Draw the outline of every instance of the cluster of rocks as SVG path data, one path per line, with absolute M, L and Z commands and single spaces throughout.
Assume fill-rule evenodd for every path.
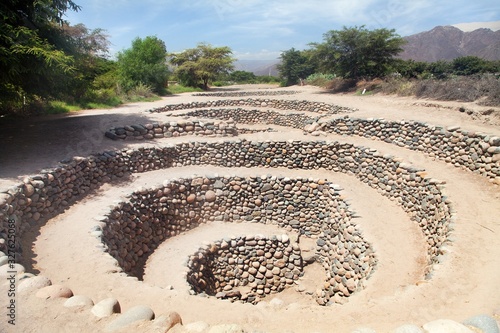
M 259 133 L 268 132 L 277 132 L 277 130 L 273 128 L 259 129 L 254 129 L 239 127 L 238 130 L 238 135 L 249 134 Z
M 112 128 L 105 132 L 105 136 L 114 140 L 122 139 L 127 140 L 148 140 L 157 138 L 186 136 L 187 135 L 198 135 L 212 137 L 217 137 L 238 136 L 238 130 L 233 122 L 224 123 L 224 122 L 216 124 L 212 122 L 190 121 L 182 121 L 161 123 L 153 123 L 141 125 L 141 124 Z
M 270 293 L 277 293 L 292 285 L 301 276 L 303 269 L 303 263 L 300 248 L 296 242 L 291 243 L 287 235 L 280 235 L 269 238 L 259 235 L 228 238 L 203 246 L 189 258 L 187 280 L 195 292 L 202 293 L 224 299 L 240 300 L 244 302 L 256 303 Z
M 8 221 L 14 221 L 17 240 L 21 239 L 23 231 L 44 220 L 50 215 L 61 213 L 68 205 L 102 184 L 132 173 L 193 165 L 213 165 L 227 167 L 284 167 L 294 169 L 317 169 L 321 168 L 352 174 L 365 183 L 377 189 L 379 193 L 397 202 L 420 226 L 428 244 L 427 260 L 430 264 L 438 261 L 438 257 L 442 252 L 441 246 L 448 240 L 451 206 L 442 191 L 443 185 L 439 181 L 426 177 L 424 172 L 406 164 L 391 156 L 382 155 L 375 150 L 346 143 L 316 141 L 306 142 L 297 141 L 255 142 L 242 140 L 220 142 L 200 142 L 184 143 L 162 147 L 146 147 L 109 152 L 91 156 L 87 158 L 74 158 L 67 163 L 37 175 L 25 178 L 24 182 L 0 194 L 0 215 L 1 223 L 0 236 L 3 240 L 0 246 L 5 247 L 9 225 Z M 298 219 L 298 228 L 303 223 Z M 282 212 L 275 212 L 278 217 Z M 154 224 L 154 219 L 147 222 Z M 235 207 L 243 208 L 235 203 Z M 426 271 L 432 270 L 430 265 Z
M 172 311 L 162 315 L 156 315 L 150 306 L 140 305 L 131 307 L 122 313 L 122 307 L 118 299 L 111 297 L 103 299 L 96 303 L 89 297 L 85 295 L 75 295 L 71 289 L 64 285 L 58 284 L 52 284 L 51 280 L 45 276 L 25 273 L 22 265 L 16 264 L 15 269 L 9 268 L 7 264 L 0 264 L 0 278 L 5 279 L 10 276 L 12 269 L 17 272 L 16 281 L 18 282 L 16 288 L 17 293 L 22 296 L 27 295 L 41 299 L 47 302 L 52 302 L 53 306 L 62 306 L 68 309 L 73 309 L 77 314 L 89 312 L 99 320 L 111 318 L 101 329 L 105 332 L 120 332 L 124 330 L 135 329 L 135 324 L 140 324 L 142 329 L 149 328 L 153 331 L 166 332 L 173 330 L 183 332 L 235 332 L 246 333 L 255 332 L 255 330 L 248 330 L 237 324 L 210 325 L 202 321 L 184 323 L 180 315 L 176 312 Z M 482 314 L 468 318 L 461 323 L 447 319 L 439 319 L 428 322 L 420 326 L 412 324 L 406 324 L 398 327 L 390 332 L 397 333 L 454 332 L 472 333 L 473 332 L 496 333 L 500 331 L 497 320 L 492 316 Z M 244 298 L 244 294 L 240 290 L 217 292 L 216 297 L 234 300 Z M 275 297 L 270 303 L 263 302 L 261 305 L 278 308 L 283 306 L 283 301 Z M 224 242 L 231 246 L 233 240 L 237 242 L 242 238 L 222 240 L 203 249 L 210 249 L 214 245 L 225 246 Z M 276 240 L 288 248 L 291 244 L 286 235 L 276 236 Z M 351 332 L 358 332 L 375 333 L 376 331 L 367 327 L 362 327 Z M 253 295 L 247 292 L 246 302 L 251 302 Z M 253 236 L 255 240 L 270 239 L 257 236 Z M 6 254 L 0 251 L 0 258 L 4 258 Z M 292 242 L 292 254 L 294 248 Z M 283 259 L 286 252 L 283 251 Z M 265 295 L 255 297 L 256 299 Z M 237 249 L 237 245 L 232 247 Z M 295 251 L 297 256 L 300 254 Z
M 293 100 L 261 99 L 232 99 L 184 103 L 167 105 L 150 110 L 150 112 L 168 112 L 189 109 L 209 108 L 232 107 L 255 107 L 272 108 L 284 110 L 290 110 L 321 113 L 330 114 L 348 113 L 356 110 L 356 109 L 320 102 L 316 102 L 304 100 L 301 101 Z
M 268 176 L 270 177 L 199 177 L 166 181 L 162 187 L 142 189 L 133 193 L 128 200 L 116 205 L 105 220 L 102 239 L 110 253 L 127 273 L 141 278 L 143 267 L 149 255 L 166 239 L 210 221 L 241 221 L 274 224 L 306 236 L 316 236 L 317 240 L 316 256 L 325 269 L 325 289 L 316 294 L 318 304 L 325 305 L 335 296 L 346 297 L 363 285 L 376 263 L 375 255 L 370 245 L 365 241 L 351 220 L 352 215 L 347 204 L 340 197 L 338 188 L 325 180 L 302 179 Z M 213 289 L 214 283 L 205 282 L 210 285 L 209 294 L 224 290 Z M 203 266 L 210 270 L 210 266 Z
M 241 91 L 231 92 L 199 93 L 193 94 L 193 96 L 212 97 L 237 97 L 258 96 L 268 96 L 289 95 L 293 95 L 299 93 L 299 91 L 283 90 L 260 90 L 258 91 Z
M 320 120 L 323 116 L 315 117 L 311 117 L 304 114 L 296 113 L 284 114 L 273 111 L 261 111 L 255 109 L 251 110 L 239 108 L 233 109 L 204 109 L 191 111 L 177 116 L 184 116 L 204 118 L 212 118 L 238 122 L 236 123 L 251 124 L 271 124 L 281 126 L 296 128 L 303 128 L 307 125 Z
M 6 264 L 0 266 L 0 278 L 4 279 L 15 271 L 17 272 L 16 279 L 17 282 L 16 291 L 19 295 L 35 295 L 33 296 L 47 301 L 54 300 L 66 300 L 62 304 L 65 308 L 72 309 L 80 313 L 88 309 L 97 319 L 111 317 L 116 317 L 104 327 L 104 332 L 112 332 L 119 331 L 132 324 L 141 321 L 152 321 L 151 326 L 163 332 L 167 332 L 173 327 L 178 324 L 182 325 L 182 320 L 179 314 L 175 312 L 170 312 L 155 318 L 155 314 L 149 306 L 141 305 L 132 307 L 125 312 L 121 314 L 121 306 L 119 302 L 116 298 L 107 298 L 100 301 L 95 304 L 91 298 L 85 295 L 75 295 L 71 289 L 64 285 L 58 284 L 52 284 L 51 280 L 45 276 L 25 273 L 22 265 L 17 264 L 13 269 Z M 0 252 L 0 258 L 6 254 Z
M 457 126 L 448 127 L 434 126 L 423 122 L 401 121 L 389 121 L 382 119 L 364 119 L 343 117 L 321 124 L 322 131 L 346 135 L 357 135 L 390 143 L 406 148 L 423 152 L 432 157 L 440 159 L 459 167 L 463 167 L 488 178 L 500 186 L 500 137 L 469 131 L 462 130 Z

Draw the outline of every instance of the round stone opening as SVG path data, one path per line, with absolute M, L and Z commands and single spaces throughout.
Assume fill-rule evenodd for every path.
M 280 235 L 269 237 L 258 235 L 228 238 L 203 246 L 189 258 L 187 280 L 196 294 L 202 293 L 222 299 L 239 300 L 245 302 L 256 303 L 267 295 L 280 292 L 294 283 L 303 273 L 303 262 L 300 249 L 296 242 L 291 242 L 287 235 Z

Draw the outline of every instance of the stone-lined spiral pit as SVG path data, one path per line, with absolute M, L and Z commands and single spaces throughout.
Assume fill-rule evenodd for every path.
M 159 177 L 168 177 L 170 167 L 190 169 L 190 166 L 210 165 L 218 167 L 287 168 L 320 171 L 314 173 L 321 176 L 323 169 L 333 178 L 333 171 L 350 175 L 342 180 L 348 185 L 351 176 L 395 202 L 422 231 L 425 244 L 419 248 L 423 256 L 418 258 L 422 264 L 414 271 L 421 274 L 410 285 L 393 283 L 381 287 L 391 294 L 394 285 L 394 299 L 370 298 L 378 292 L 379 277 L 370 281 L 369 289 L 350 300 L 359 312 L 352 312 L 353 306 L 313 309 L 322 314 L 321 318 L 331 318 L 332 312 L 343 323 L 353 321 L 357 324 L 374 323 L 374 316 L 387 323 L 399 318 L 393 315 L 399 306 L 406 317 L 417 321 L 426 320 L 429 314 L 461 318 L 479 309 L 492 309 L 491 290 L 494 290 L 492 279 L 475 283 L 480 279 L 470 272 L 481 271 L 487 263 L 496 263 L 493 249 L 488 244 L 494 244 L 494 237 L 485 237 L 496 228 L 485 212 L 497 212 L 488 208 L 485 203 L 495 205 L 494 199 L 482 195 L 492 195 L 478 190 L 480 186 L 471 190 L 472 176 L 453 170 L 449 178 L 443 163 L 432 161 L 429 168 L 431 176 L 443 177 L 449 182 L 449 187 L 444 182 L 428 177 L 423 170 L 402 162 L 420 155 L 388 146 L 373 144 L 388 153 L 386 155 L 370 148 L 368 140 L 352 140 L 354 142 L 368 142 L 365 147 L 338 142 L 313 141 L 312 137 L 302 141 L 285 141 L 291 135 L 271 135 L 267 141 L 262 136 L 255 137 L 256 141 L 226 139 L 236 134 L 255 133 L 260 131 L 237 128 L 237 132 L 219 133 L 209 120 L 196 125 L 197 120 L 120 127 L 121 140 L 167 138 L 194 134 L 198 136 L 225 137 L 224 141 L 169 143 L 160 139 L 153 145 L 130 145 L 126 149 L 102 152 L 88 157 L 73 157 L 52 168 L 41 171 L 40 174 L 25 177 L 22 182 L 0 192 L 0 249 L 6 253 L 7 229 L 16 231 L 14 249 L 17 258 L 31 264 L 30 251 L 25 251 L 22 259 L 20 243 L 30 248 L 30 236 L 40 229 L 43 236 L 38 241 L 38 267 L 50 262 L 45 273 L 53 275 L 54 281 L 63 281 L 95 297 L 111 293 L 120 299 L 144 299 L 144 289 L 165 303 L 153 305 L 157 309 L 163 306 L 187 310 L 190 303 L 213 305 L 219 309 L 249 309 L 248 318 L 254 318 L 262 308 L 271 310 L 266 318 L 266 330 L 294 329 L 297 322 L 310 314 L 287 306 L 286 310 L 273 313 L 275 304 L 261 304 L 259 307 L 215 301 L 212 298 L 193 300 L 194 295 L 165 301 L 173 295 L 185 291 L 176 287 L 184 281 L 174 281 L 172 292 L 169 288 L 158 289 L 158 285 L 148 285 L 149 271 L 144 283 L 125 277 L 124 274 L 108 274 L 115 269 L 109 255 L 101 253 L 102 244 L 99 243 L 94 258 L 109 261 L 97 272 L 100 284 L 93 286 L 82 285 L 91 281 L 88 274 L 76 277 L 71 268 L 60 270 L 70 258 L 79 258 L 69 246 L 63 252 L 48 245 L 53 234 L 44 232 L 46 221 L 58 226 L 58 236 L 66 235 L 76 242 L 82 239 L 88 246 L 108 237 L 104 247 L 110 254 L 113 250 L 116 259 L 129 275 L 140 276 L 144 262 L 157 246 L 168 238 L 177 237 L 184 229 L 186 231 L 213 220 L 280 224 L 288 233 L 301 233 L 300 238 L 311 237 L 317 245 L 309 253 L 301 252 L 303 272 L 306 277 L 309 269 L 316 269 L 321 261 L 325 274 L 321 288 L 314 294 L 314 289 L 307 289 L 322 306 L 335 302 L 361 289 L 377 263 L 371 246 L 363 238 L 352 222 L 349 207 L 336 194 L 331 194 L 333 199 L 322 193 L 324 198 L 316 200 L 313 193 L 301 194 L 296 199 L 305 204 L 322 201 L 325 207 L 310 209 L 304 206 L 278 205 L 268 209 L 265 207 L 270 200 L 248 196 L 242 184 L 229 184 L 226 178 L 196 177 L 168 182 L 177 182 L 179 190 L 184 184 L 184 192 L 171 189 L 175 194 L 165 191 L 168 186 L 137 190 L 129 199 L 114 208 L 105 224 L 99 223 L 106 235 L 97 236 L 101 231 L 92 229 L 91 238 L 85 232 L 93 226 L 95 221 L 85 221 L 90 224 L 74 229 L 81 233 L 70 233 L 66 227 L 80 224 L 80 221 L 65 217 L 52 221 L 49 219 L 66 211 L 78 209 L 77 205 L 88 205 L 89 202 L 78 202 L 96 191 L 110 188 L 116 201 L 123 189 L 115 189 L 109 183 L 118 180 L 154 183 L 155 175 L 137 175 L 134 174 L 162 169 L 166 172 Z M 368 137 L 419 152 L 488 178 L 494 184 L 500 184 L 500 142 L 498 136 L 462 130 L 456 126 L 443 127 L 412 121 L 387 121 L 382 119 L 339 118 L 318 125 L 326 133 Z M 238 267 L 241 253 L 244 258 L 246 249 L 252 251 L 253 243 L 247 244 L 247 237 L 223 238 L 223 233 L 209 240 L 221 239 L 203 247 L 191 257 L 190 268 L 200 256 L 209 258 L 204 264 L 215 277 L 224 278 L 225 286 L 215 282 L 209 290 L 198 289 L 197 292 L 215 295 L 214 297 L 255 303 L 270 293 L 281 291 L 282 284 L 258 284 L 263 287 L 252 290 L 251 282 L 243 286 L 240 276 L 234 279 L 231 275 Z M 332 104 L 305 101 L 276 101 L 259 99 L 226 100 L 220 102 L 196 102 L 168 106 L 163 111 L 216 107 L 203 113 L 229 111 L 231 107 L 270 111 L 258 113 L 252 110 L 257 118 L 265 114 L 273 115 L 272 108 L 284 110 L 282 114 L 294 115 L 302 112 L 316 121 L 333 113 L 348 112 L 329 109 Z M 384 265 L 388 257 L 381 246 L 379 255 L 381 261 L 374 276 L 388 277 L 393 270 Z M 329 331 L 332 321 L 311 320 L 307 330 Z M 273 261 L 262 274 L 277 282 L 276 266 L 283 265 Z M 382 219 L 377 230 L 398 236 Z M 278 191 L 273 185 L 268 194 L 289 193 L 292 197 L 301 191 Z M 222 319 L 219 316 L 213 322 L 196 309 L 198 318 L 212 324 Z M 457 175 L 464 175 L 463 192 L 456 187 Z M 198 189 L 191 184 L 201 178 L 206 189 Z M 285 289 L 293 272 L 280 271 L 285 277 Z M 103 289 L 97 287 L 109 278 L 114 283 Z M 245 316 L 231 317 L 236 322 L 247 323 Z M 451 231 L 456 228 L 453 246 L 449 247 Z M 314 211 L 321 222 L 317 224 L 310 217 Z M 457 201 L 456 225 L 452 200 Z M 273 237 L 266 238 L 266 245 L 280 247 L 285 244 L 267 244 Z M 98 214 L 110 211 L 104 203 Z M 467 238 L 483 240 L 476 246 Z M 225 185 L 221 188 L 214 188 L 218 179 Z M 230 121 L 227 128 L 233 131 L 237 127 Z M 315 181 L 319 187 L 329 187 L 329 184 Z M 271 123 L 298 128 L 302 125 Z M 308 254 L 316 260 L 310 268 Z M 368 225 L 365 235 L 374 237 Z M 237 122 L 244 122 L 244 114 L 240 118 L 232 117 Z M 214 245 L 218 249 L 213 257 L 210 251 Z M 448 200 L 445 190 L 446 187 L 452 189 Z M 225 198 L 227 206 L 219 205 L 219 200 Z M 490 268 L 483 276 L 494 276 Z M 370 215 L 361 209 L 360 218 Z M 475 232 L 474 227 L 486 230 L 484 233 Z M 195 129 L 183 128 L 193 122 Z M 245 251 L 237 244 L 244 240 Z M 187 261 L 192 249 L 184 252 Z M 236 177 L 229 177 L 230 181 L 241 182 Z M 193 114 L 193 117 L 204 117 L 204 113 Z M 319 215 L 330 215 L 330 222 Z M 445 307 L 441 305 L 462 304 L 461 306 Z M 27 311 L 26 318 L 37 318 Z M 362 311 L 372 316 L 357 316 Z M 163 221 L 158 214 L 170 216 Z M 140 285 L 141 294 L 133 288 Z M 477 202 L 478 212 L 471 206 Z M 465 305 L 463 295 L 471 304 Z M 274 327 L 267 324 L 276 319 Z M 435 275 L 427 274 L 438 268 Z M 265 185 L 273 179 L 262 180 Z M 392 226 L 398 223 L 391 217 Z M 402 158 L 390 156 L 394 152 Z M 183 242 L 183 235 L 175 240 Z M 289 293 L 283 298 L 287 304 Z M 438 308 L 449 308 L 449 313 Z M 292 174 L 305 174 L 303 172 L 291 172 Z M 257 235 L 260 229 L 251 233 Z M 378 238 L 373 238 L 375 246 Z
M 299 245 L 295 242 L 291 243 L 288 235 L 281 235 L 270 237 L 258 235 L 227 238 L 204 246 L 189 258 L 187 280 L 196 293 L 203 293 L 223 299 L 240 300 L 244 302 L 256 303 L 267 295 L 273 293 L 277 293 L 292 285 L 303 273 L 303 262 Z
M 162 187 L 150 189 L 142 189 L 133 193 L 128 200 L 117 205 L 108 216 L 102 238 L 110 253 L 127 274 L 142 278 L 144 265 L 151 253 L 165 240 L 210 221 L 243 222 L 274 224 L 308 237 L 315 237 L 318 241 L 313 259 L 321 263 L 325 270 L 324 289 L 316 295 L 317 302 L 322 305 L 327 304 L 333 296 L 346 297 L 362 286 L 376 264 L 375 254 L 351 220 L 352 214 L 347 204 L 341 199 L 336 186 L 324 180 L 268 176 L 244 178 L 240 177 L 199 177 L 166 181 Z M 200 282 L 194 283 L 195 291 L 213 294 L 221 291 L 214 281 L 219 281 L 219 276 L 214 276 L 201 287 Z M 204 262 L 202 271 L 206 269 L 215 275 L 218 260 L 213 263 Z M 274 289 L 271 285 L 264 288 L 274 291 L 283 287 L 273 283 Z M 210 251 L 214 258 L 219 258 L 215 251 Z M 203 257 L 209 261 L 211 257 L 204 253 Z M 258 260 L 269 259 L 264 256 Z

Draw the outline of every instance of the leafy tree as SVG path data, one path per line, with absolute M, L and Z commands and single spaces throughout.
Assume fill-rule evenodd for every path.
M 238 70 L 239 71 L 234 71 L 229 74 L 229 80 L 232 81 L 239 83 L 250 83 L 255 82 L 257 78 L 255 74 L 251 72 Z
M 345 26 L 342 30 L 332 30 L 324 34 L 324 42 L 320 44 L 312 44 L 315 53 L 322 71 L 336 74 L 345 78 L 352 78 L 373 77 L 384 76 L 388 71 L 393 61 L 393 57 L 402 51 L 402 47 L 405 42 L 403 38 L 396 34 L 394 29 L 378 29 L 370 31 L 363 26 L 347 28 Z
M 421 77 L 423 73 L 427 71 L 429 64 L 425 62 L 417 61 L 412 60 L 394 59 L 391 67 L 391 71 L 399 74 L 403 77 L 408 78 L 417 78 Z
M 109 69 L 107 57 L 109 44 L 108 37 L 103 29 L 89 29 L 83 24 L 79 24 L 72 26 L 64 23 L 61 28 L 63 33 L 59 42 L 63 51 L 74 59 L 74 69 L 72 73 L 61 80 L 59 90 L 61 94 L 65 93 L 68 98 L 80 99 L 84 97 L 92 87 L 93 82 L 97 76 L 101 75 Z
M 208 84 L 222 75 L 227 74 L 234 68 L 233 64 L 234 60 L 231 56 L 233 51 L 228 47 L 214 47 L 209 44 L 201 43 L 195 48 L 189 49 L 182 52 L 170 54 L 170 61 L 176 68 L 175 72 L 181 83 L 187 86 L 197 87 L 201 81 L 204 90 L 208 90 Z
M 157 93 L 163 93 L 168 79 L 168 67 L 166 61 L 166 47 L 163 41 L 154 36 L 149 36 L 143 39 L 135 38 L 132 42 L 132 47 L 123 51 L 118 53 L 117 60 L 119 81 L 122 87 L 127 91 L 135 87 L 140 84 L 149 85 Z
M 304 79 L 315 72 L 315 67 L 308 54 L 307 51 L 300 51 L 293 48 L 286 51 L 282 52 L 280 56 L 281 62 L 277 67 L 280 77 L 283 81 L 286 86 L 297 84 L 300 79 Z
M 29 1 L 5 0 L 0 3 L 0 13 L 2 17 L 0 21 L 0 97 L 0 107 L 4 110 L 19 102 L 23 97 L 40 96 L 51 96 L 55 93 L 54 84 L 59 82 L 55 79 L 69 74 L 74 70 L 72 57 L 64 52 L 59 42 L 64 40 L 64 34 L 61 27 L 64 22 L 63 15 L 68 10 L 78 11 L 80 7 L 70 0 L 35 0 Z
M 451 63 L 451 67 L 454 74 L 459 75 L 471 75 L 481 73 L 487 71 L 488 62 L 487 61 L 476 56 L 462 56 L 464 57 L 455 58 Z
M 447 77 L 452 72 L 452 68 L 450 62 L 444 60 L 440 60 L 435 62 L 429 63 L 427 69 L 428 73 L 432 74 L 433 77 L 439 79 L 443 79 Z

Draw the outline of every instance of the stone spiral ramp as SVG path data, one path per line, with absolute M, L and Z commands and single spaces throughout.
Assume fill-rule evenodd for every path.
M 296 332 L 348 332 L 364 325 L 382 333 L 406 323 L 422 324 L 440 318 L 447 318 L 459 321 L 480 313 L 492 314 L 500 305 L 500 295 L 497 287 L 500 283 L 500 249 L 497 245 L 500 228 L 500 191 L 484 178 L 442 162 L 433 160 L 419 153 L 381 142 L 360 138 L 329 135 L 320 140 L 335 140 L 376 149 L 383 154 L 391 154 L 426 169 L 429 176 L 445 181 L 445 192 L 454 209 L 452 244 L 447 246 L 447 253 L 433 271 L 431 279 L 425 280 L 424 240 L 419 229 L 395 202 L 389 200 L 355 178 L 346 174 L 323 170 L 295 170 L 275 168 L 222 168 L 214 166 L 175 168 L 135 174 L 131 181 L 105 185 L 25 237 L 25 248 L 31 248 L 33 270 L 51 278 L 52 282 L 69 286 L 75 294 L 84 294 L 96 301 L 109 297 L 117 297 L 124 309 L 140 304 L 148 304 L 157 313 L 179 311 L 186 325 L 201 320 L 213 325 L 228 323 L 236 323 L 250 330 L 269 332 L 291 331 Z M 373 244 L 378 260 L 377 268 L 364 289 L 351 296 L 348 303 L 320 307 L 311 299 L 297 293 L 292 288 L 274 296 L 283 302 L 272 302 L 273 296 L 256 306 L 189 295 L 180 285 L 171 290 L 165 287 L 177 283 L 166 280 L 162 271 L 181 270 L 182 261 L 169 259 L 169 250 L 178 255 L 194 252 L 199 244 L 209 238 L 208 233 L 180 235 L 171 239 L 179 242 L 175 247 L 166 242 L 154 253 L 147 265 L 144 283 L 121 273 L 114 260 L 103 252 L 99 240 L 90 233 L 97 221 L 93 218 L 107 213 L 110 206 L 141 186 L 148 187 L 157 185 L 166 179 L 206 174 L 250 176 L 271 174 L 298 177 L 325 178 L 341 186 L 343 195 L 356 213 L 354 220 L 367 240 Z M 97 320 L 88 311 L 74 312 L 63 308 L 58 300 L 41 300 L 29 295 L 19 295 L 19 325 L 27 332 L 75 330 L 100 331 L 109 320 Z M 253 136 L 258 140 L 278 141 L 292 139 L 317 140 L 296 130 L 272 133 L 258 133 Z M 145 145 L 157 146 L 185 140 L 221 140 L 222 139 L 185 138 L 163 139 Z M 210 232 L 224 236 L 228 229 L 223 225 L 214 225 Z M 157 331 L 153 325 L 138 325 L 138 331 Z M 255 232 L 241 223 L 234 232 Z M 314 289 L 314 281 L 304 280 L 305 287 Z M 263 225 L 262 232 L 277 233 Z

